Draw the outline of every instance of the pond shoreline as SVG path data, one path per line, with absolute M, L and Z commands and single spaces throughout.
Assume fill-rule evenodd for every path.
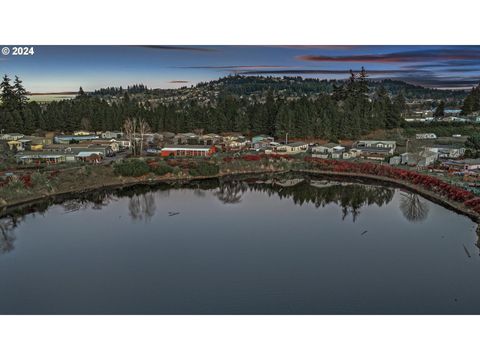
M 3 206 L 0 205 L 0 217 L 7 215 L 12 212 L 21 208 L 49 201 L 61 200 L 63 198 L 73 198 L 98 191 L 109 190 L 118 190 L 132 187 L 145 185 L 174 184 L 187 184 L 193 181 L 219 179 L 231 176 L 253 175 L 255 176 L 269 174 L 281 174 L 290 172 L 283 170 L 262 170 L 260 171 L 239 172 L 219 174 L 210 176 L 200 176 L 192 177 L 192 176 L 177 178 L 173 177 L 153 178 L 135 178 L 121 177 L 116 181 L 111 182 L 107 184 L 100 184 L 93 186 L 88 186 L 81 188 L 62 191 L 46 194 L 36 195 L 9 203 Z
M 4 216 L 16 210 L 29 206 L 49 201 L 58 201 L 67 197 L 74 198 L 97 191 L 110 190 L 116 190 L 133 187 L 141 185 L 178 184 L 187 184 L 193 181 L 204 180 L 221 179 L 231 177 L 269 175 L 286 174 L 290 173 L 304 175 L 309 175 L 347 179 L 363 180 L 380 183 L 387 185 L 393 185 L 413 192 L 423 196 L 427 199 L 457 213 L 468 217 L 476 223 L 480 223 L 480 215 L 460 203 L 452 201 L 438 194 L 415 185 L 404 181 L 380 176 L 360 173 L 351 173 L 317 170 L 263 170 L 259 171 L 239 172 L 226 173 L 209 176 L 186 177 L 178 178 L 169 177 L 159 178 L 121 178 L 111 183 L 85 187 L 84 188 L 64 191 L 48 194 L 44 194 L 35 196 L 10 203 L 0 208 L 0 216 Z
M 355 179 L 379 182 L 389 185 L 393 185 L 411 191 L 420 195 L 431 201 L 457 213 L 468 217 L 476 223 L 480 224 L 480 215 L 475 212 L 461 203 L 452 201 L 434 192 L 425 189 L 405 181 L 374 175 L 358 173 L 351 173 L 315 170 L 297 170 L 296 173 L 310 174 L 334 177 Z

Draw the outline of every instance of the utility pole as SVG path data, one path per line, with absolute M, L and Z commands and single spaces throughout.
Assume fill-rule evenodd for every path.
M 285 136 L 285 145 L 289 144 L 288 143 L 288 131 Z

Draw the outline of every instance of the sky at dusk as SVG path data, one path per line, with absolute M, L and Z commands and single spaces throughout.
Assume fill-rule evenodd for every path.
M 124 86 L 142 83 L 151 88 L 171 88 L 194 85 L 199 82 L 212 80 L 232 74 L 275 76 L 301 76 L 306 78 L 337 79 L 347 78 L 349 69 L 356 71 L 364 66 L 371 78 L 387 78 L 403 80 L 415 84 L 436 88 L 470 88 L 480 82 L 480 46 L 330 46 L 182 46 L 34 46 L 35 54 L 31 56 L 0 55 L 0 74 L 7 74 L 12 78 L 17 74 L 23 81 L 28 91 L 35 92 L 49 92 L 76 91 L 81 86 L 88 91 L 109 86 Z

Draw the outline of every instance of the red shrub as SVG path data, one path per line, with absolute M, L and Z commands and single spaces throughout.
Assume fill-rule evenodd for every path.
M 20 177 L 20 179 L 23 183 L 25 187 L 31 187 L 32 185 L 31 178 L 30 174 L 25 174 Z
M 452 200 L 462 202 L 473 200 L 465 205 L 480 209 L 480 200 L 477 201 L 473 194 L 469 191 L 447 183 L 435 177 L 418 173 L 414 171 L 401 169 L 390 166 L 371 163 L 357 163 L 326 159 L 321 159 L 306 157 L 305 161 L 313 166 L 322 170 L 338 172 L 368 174 L 406 181 L 412 184 L 420 186 L 427 190 L 433 191 L 447 197 Z
M 285 154 L 267 154 L 269 155 L 264 155 L 265 157 L 275 159 L 291 159 L 291 155 Z
M 242 156 L 242 159 L 248 161 L 257 161 L 261 160 L 262 157 L 258 155 L 248 154 Z
M 480 197 L 474 197 L 474 198 L 467 200 L 464 203 L 466 206 L 475 208 L 476 207 L 480 205 Z

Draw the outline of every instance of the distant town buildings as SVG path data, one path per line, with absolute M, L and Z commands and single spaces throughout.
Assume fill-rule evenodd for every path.
M 126 151 L 134 148 L 137 155 L 146 156 L 177 157 L 210 158 L 219 152 L 231 152 L 230 156 L 239 156 L 239 152 L 262 152 L 266 154 L 297 155 L 305 154 L 316 158 L 361 161 L 374 161 L 387 162 L 392 165 L 425 168 L 442 163 L 453 171 L 465 171 L 480 170 L 480 161 L 462 160 L 465 154 L 464 139 L 458 134 L 459 138 L 437 137 L 436 133 L 416 133 L 414 139 L 398 148 L 396 141 L 386 140 L 359 140 L 352 142 L 338 143 L 334 142 L 314 144 L 298 141 L 284 143 L 276 142 L 272 136 L 261 134 L 248 137 L 238 132 L 230 132 L 218 134 L 212 133 L 204 134 L 200 129 L 194 132 L 176 133 L 165 132 L 141 134 L 137 133 L 126 136 L 122 131 L 110 131 L 91 133 L 84 131 L 76 131 L 71 134 L 59 134 L 41 132 L 33 137 L 18 133 L 0 134 L 0 141 L 5 149 L 14 153 L 18 162 L 24 164 L 34 164 L 45 163 L 52 164 L 78 162 L 100 163 L 119 154 L 127 155 Z M 399 150 L 404 151 L 399 155 Z

